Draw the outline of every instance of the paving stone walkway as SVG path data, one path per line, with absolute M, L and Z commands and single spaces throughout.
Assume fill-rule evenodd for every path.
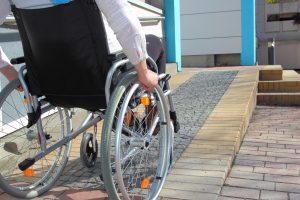
M 217 200 L 240 200 L 244 199 L 275 200 L 300 200 L 300 111 L 300 107 L 264 107 L 258 106 L 255 111 L 246 135 L 243 142 L 232 169 L 222 189 L 221 195 Z

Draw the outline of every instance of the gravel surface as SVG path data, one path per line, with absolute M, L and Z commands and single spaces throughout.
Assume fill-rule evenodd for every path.
M 205 122 L 209 115 L 217 104 L 233 80 L 237 73 L 237 71 L 216 71 L 212 72 L 201 72 L 196 75 L 191 79 L 177 88 L 174 92 L 174 102 L 178 115 L 180 123 L 181 129 L 179 133 L 175 135 L 174 147 L 175 157 L 175 161 L 179 158 L 181 154 L 194 137 Z

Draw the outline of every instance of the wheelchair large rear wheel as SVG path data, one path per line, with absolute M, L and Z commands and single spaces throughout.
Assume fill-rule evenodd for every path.
M 171 128 L 167 102 L 163 93 L 159 86 L 151 93 L 144 91 L 142 87 L 137 83 L 134 75 L 130 74 L 121 81 L 116 88 L 110 101 L 108 107 L 103 124 L 101 151 L 101 158 L 102 172 L 106 188 L 109 195 L 110 199 L 156 199 L 161 190 L 166 177 L 170 162 L 170 156 Z
M 27 158 L 31 158 L 41 151 L 40 144 L 40 138 L 38 135 L 38 130 L 36 124 L 29 128 L 26 127 L 28 122 L 27 111 L 27 107 L 24 101 L 24 92 L 20 92 L 16 90 L 21 82 L 17 79 L 8 84 L 0 93 L 0 175 L 0 186 L 5 193 L 21 198 L 32 198 L 40 195 L 49 190 L 58 178 L 66 164 L 68 159 L 68 155 L 71 147 L 71 142 L 64 145 L 37 161 L 29 168 L 23 172 L 19 169 L 18 164 Z M 45 108 L 40 118 L 43 130 L 48 136 L 46 142 L 47 147 L 66 136 L 72 130 L 69 111 L 65 109 L 52 107 Z

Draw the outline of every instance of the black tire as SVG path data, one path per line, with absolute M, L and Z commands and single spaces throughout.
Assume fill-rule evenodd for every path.
M 84 133 L 83 136 L 81 143 L 80 150 L 80 158 L 82 163 L 88 168 L 90 168 L 95 167 L 97 158 L 98 150 L 98 144 L 97 139 L 95 143 L 96 145 L 95 150 L 96 148 L 96 152 L 94 152 L 93 147 L 93 134 L 89 133 Z
M 131 88 L 136 88 L 134 91 L 142 91 L 141 87 L 136 85 L 136 75 L 134 73 L 128 75 L 121 80 L 114 91 L 106 111 L 105 118 L 103 124 L 101 143 L 101 169 L 106 189 L 110 199 L 122 199 L 129 195 L 129 199 L 135 199 L 137 196 L 140 199 L 155 199 L 161 190 L 169 169 L 171 148 L 171 134 L 168 134 L 171 129 L 168 107 L 165 97 L 159 86 L 154 90 L 155 96 L 159 102 L 159 121 L 161 129 L 161 133 L 153 136 L 159 145 L 155 146 L 157 152 L 154 163 L 155 167 L 151 173 L 155 175 L 147 189 L 140 189 L 142 177 L 137 182 L 132 179 L 137 179 L 135 175 L 131 176 L 128 171 L 122 175 L 122 169 L 132 171 L 137 170 L 133 173 L 139 173 L 138 170 L 142 169 L 147 165 L 140 165 L 139 156 L 128 157 L 131 162 L 124 163 L 125 155 L 131 155 L 125 152 L 128 150 L 132 152 L 130 149 L 125 150 L 121 162 L 118 161 L 117 148 L 121 149 L 126 148 L 132 144 L 123 141 L 115 143 L 117 135 L 121 137 L 129 137 L 121 132 L 120 127 L 124 118 L 124 112 L 119 106 L 128 108 L 130 107 L 124 100 L 127 96 L 131 98 L 130 92 Z M 129 179 L 135 181 L 134 185 L 123 185 L 124 181 L 129 182 Z M 140 148 L 142 152 L 153 151 L 147 146 Z M 148 131 L 146 130 L 142 130 L 143 133 L 138 133 L 142 135 Z M 117 119 L 116 129 L 115 131 L 114 123 Z M 116 174 L 111 171 L 116 167 Z M 139 127 L 143 126 L 142 121 Z M 146 162 L 152 166 L 151 162 Z M 131 137 L 135 138 L 134 133 Z M 124 145 L 119 148 L 118 145 Z M 128 169 L 128 163 L 131 165 Z M 136 97 L 135 94 L 131 97 Z
M 34 172 L 34 177 L 25 177 L 20 169 L 19 170 L 18 164 L 26 158 L 34 156 L 40 152 L 39 139 L 38 137 L 36 124 L 29 128 L 26 127 L 28 122 L 27 109 L 23 102 L 24 92 L 20 92 L 16 90 L 20 83 L 19 79 L 15 79 L 8 84 L 0 93 L 0 122 L 1 126 L 0 133 L 0 186 L 3 190 L 5 192 L 13 196 L 21 198 L 33 198 L 42 194 L 48 191 L 59 177 L 63 170 L 67 162 L 71 146 L 71 142 L 64 145 L 34 163 L 31 168 Z M 46 141 L 46 145 L 49 146 L 67 135 L 72 129 L 71 119 L 68 110 L 60 108 L 56 108 L 42 114 L 41 120 L 43 124 L 43 131 L 52 136 Z

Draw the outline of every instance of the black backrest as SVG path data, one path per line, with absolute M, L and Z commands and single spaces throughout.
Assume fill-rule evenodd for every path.
M 21 9 L 13 8 L 14 13 L 21 37 L 27 69 L 27 76 L 31 93 L 37 95 L 45 95 L 48 100 L 54 105 L 68 107 L 80 107 L 93 110 L 105 107 L 105 95 L 104 91 L 106 74 L 111 63 L 108 59 L 108 52 L 105 29 L 103 25 L 102 18 L 97 6 L 94 1 L 80 0 L 75 0 L 68 4 L 60 5 L 54 7 L 39 9 Z

